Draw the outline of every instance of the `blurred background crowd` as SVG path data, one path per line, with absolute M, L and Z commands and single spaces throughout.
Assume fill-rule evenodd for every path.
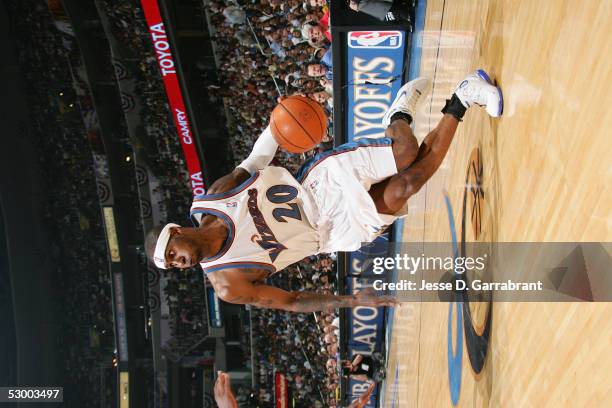
M 168 321 L 172 336 L 169 342 L 163 345 L 168 357 L 177 361 L 191 348 L 205 337 L 208 333 L 208 321 L 206 317 L 206 303 L 205 286 L 201 268 L 192 268 L 185 270 L 169 270 L 166 275 L 166 283 L 163 289 L 163 295 L 168 306 Z
M 332 116 L 331 59 L 331 44 L 323 33 L 326 28 L 321 25 L 328 21 L 328 9 L 324 0 L 291 1 L 269 0 L 255 0 L 233 1 L 210 0 L 205 3 L 219 68 L 217 81 L 211 78 L 208 82 L 208 93 L 213 100 L 222 100 L 228 108 L 233 124 L 229 127 L 236 164 L 248 155 L 254 142 L 268 124 L 270 114 L 277 103 L 279 97 L 298 94 L 319 101 L 326 110 L 331 124 Z M 277 157 L 278 163 L 294 171 L 302 164 L 302 155 L 292 155 L 279 150 Z M 310 155 L 332 147 L 331 126 L 328 126 L 328 134 L 319 148 L 309 152 Z
M 255 364 L 254 368 L 258 386 L 258 397 L 264 406 L 274 407 L 274 395 L 275 373 L 279 372 L 287 378 L 289 388 L 299 407 L 321 407 L 336 403 L 339 380 L 337 373 L 326 370 L 327 360 L 338 360 L 338 314 L 333 310 L 317 313 L 299 314 L 267 309 L 253 309 L 253 349 Z M 286 290 L 295 291 L 307 290 L 322 293 L 336 293 L 337 289 L 334 258 L 329 256 L 308 257 L 298 265 L 294 265 L 270 278 L 271 284 Z M 327 405 L 321 405 L 323 400 Z
M 111 290 L 106 241 L 99 207 L 93 157 L 88 134 L 78 107 L 78 102 L 68 64 L 72 39 L 67 33 L 58 30 L 51 22 L 49 11 L 42 3 L 35 1 L 9 2 L 9 11 L 20 18 L 13 19 L 20 43 L 18 57 L 27 85 L 27 98 L 32 119 L 30 125 L 32 142 L 38 150 L 39 168 L 46 192 L 40 199 L 45 227 L 50 236 L 51 246 L 46 254 L 32 254 L 44 260 L 51 259 L 56 266 L 52 289 L 56 298 L 63 299 L 57 312 L 64 318 L 57 323 L 65 336 L 57 339 L 66 386 L 76 391 L 65 396 L 65 402 L 84 407 L 102 407 L 99 398 L 92 402 L 91 395 L 103 395 L 111 408 L 115 392 L 111 367 L 115 364 L 114 328 L 111 301 Z M 64 341 L 65 337 L 70 338 L 70 342 Z
M 109 21 L 115 39 L 121 43 L 126 59 L 137 63 L 129 65 L 135 70 L 128 72 L 135 84 L 134 94 L 139 100 L 138 108 L 142 127 L 135 135 L 138 139 L 131 142 L 142 147 L 145 154 L 144 159 L 159 181 L 159 186 L 154 192 L 161 199 L 160 206 L 162 217 L 168 220 L 183 220 L 187 218 L 192 195 L 189 185 L 189 175 L 176 129 L 172 120 L 167 100 L 147 24 L 139 0 L 102 0 L 104 11 Z M 119 80 L 124 72 L 115 72 Z M 120 70 L 121 66 L 115 65 L 115 71 Z

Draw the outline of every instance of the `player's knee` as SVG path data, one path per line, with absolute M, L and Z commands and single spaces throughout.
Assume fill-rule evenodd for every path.
M 412 133 L 405 134 L 401 134 L 399 130 L 389 127 L 387 130 L 387 136 L 393 140 L 392 146 L 394 157 L 398 170 L 402 170 L 412 164 L 418 155 L 418 151 L 419 147 L 416 139 Z

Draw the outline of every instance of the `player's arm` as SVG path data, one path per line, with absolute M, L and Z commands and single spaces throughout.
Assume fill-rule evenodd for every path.
M 229 191 L 243 183 L 253 174 L 267 166 L 272 160 L 278 148 L 278 146 L 268 126 L 262 133 L 255 143 L 249 156 L 237 167 L 230 173 L 220 178 L 213 183 L 207 193 L 214 194 L 223 193 Z
M 238 167 L 238 168 L 246 170 L 248 173 L 253 174 L 258 171 L 269 165 L 275 155 L 278 148 L 278 145 L 268 125 L 256 141 L 250 154 Z
M 294 291 L 290 292 L 271 286 L 250 281 L 246 279 L 235 279 L 229 278 L 222 283 L 218 283 L 215 287 L 218 296 L 228 303 L 241 304 L 250 304 L 262 308 L 278 309 L 293 312 L 304 313 L 329 310 L 337 308 L 350 308 L 360 306 L 395 306 L 398 302 L 391 296 L 377 296 L 371 288 L 360 292 L 354 295 L 339 296 L 303 291 Z M 249 270 L 237 270 L 241 273 L 248 274 Z

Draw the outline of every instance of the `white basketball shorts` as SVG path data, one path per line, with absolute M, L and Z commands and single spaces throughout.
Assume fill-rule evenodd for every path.
M 332 150 L 318 154 L 306 162 L 295 177 L 312 196 L 318 208 L 319 217 L 314 223 L 320 235 L 320 252 L 353 251 L 358 249 L 365 243 L 371 242 L 389 225 L 396 219 L 407 215 L 407 205 L 394 215 L 379 214 L 373 200 L 368 192 L 371 186 L 397 173 L 392 147 L 392 141 L 389 137 L 388 138 L 362 139 L 339 146 Z

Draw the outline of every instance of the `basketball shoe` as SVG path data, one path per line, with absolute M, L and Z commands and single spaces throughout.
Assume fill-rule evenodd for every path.
M 493 84 L 487 73 L 483 69 L 479 69 L 468 76 L 460 82 L 454 92 L 464 107 L 469 108 L 473 105 L 483 106 L 488 114 L 493 117 L 498 117 L 502 115 L 503 109 L 503 97 L 501 89 Z
M 389 126 L 391 122 L 391 118 L 395 113 L 402 112 L 409 115 L 414 120 L 417 106 L 421 97 L 428 92 L 431 82 L 429 78 L 420 77 L 407 83 L 400 88 L 395 99 L 383 117 L 382 122 L 385 127 Z

